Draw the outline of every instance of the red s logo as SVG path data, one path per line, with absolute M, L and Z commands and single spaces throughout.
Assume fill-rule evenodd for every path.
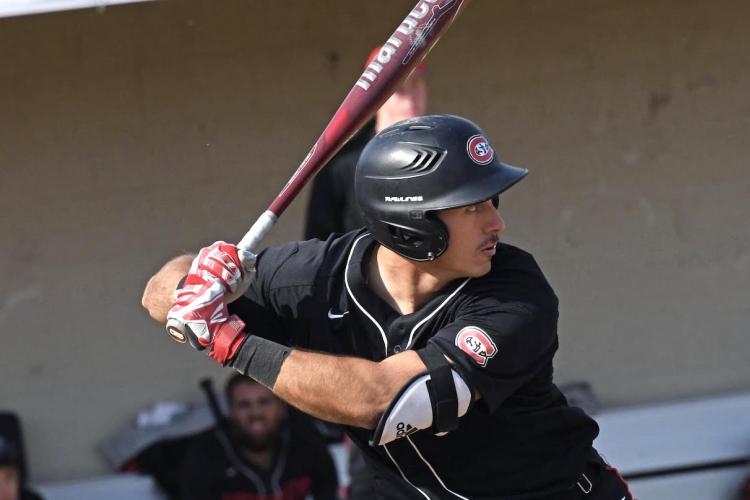
M 470 158 L 476 163 L 481 165 L 485 165 L 491 162 L 494 156 L 494 152 L 488 140 L 482 135 L 473 135 L 467 142 L 467 152 Z
M 463 351 L 478 365 L 482 367 L 486 366 L 489 359 L 493 358 L 499 350 L 490 336 L 480 328 L 473 326 L 469 326 L 460 330 L 456 336 L 455 341 L 455 345 Z

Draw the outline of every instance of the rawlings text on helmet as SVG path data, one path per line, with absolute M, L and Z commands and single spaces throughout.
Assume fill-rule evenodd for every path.
M 494 342 L 490 336 L 480 328 L 473 326 L 468 326 L 459 331 L 455 339 L 455 345 L 467 354 L 478 366 L 485 367 L 488 361 L 496 355 L 498 350 Z
M 467 142 L 467 152 L 470 158 L 476 163 L 482 165 L 490 163 L 494 156 L 494 151 L 486 138 L 482 135 L 473 135 Z
M 399 203 L 406 202 L 423 202 L 423 196 L 385 196 L 384 199 L 385 202 L 395 202 Z

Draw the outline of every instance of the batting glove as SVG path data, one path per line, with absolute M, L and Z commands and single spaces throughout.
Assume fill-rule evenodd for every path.
M 205 282 L 201 284 L 195 283 L 186 288 L 180 289 L 177 293 L 178 301 L 170 310 L 167 316 L 167 331 L 172 338 L 181 343 L 189 342 L 195 349 L 200 350 L 208 349 L 208 355 L 224 366 L 234 357 L 247 336 L 244 331 L 245 323 L 235 315 L 229 316 L 224 295 L 226 286 L 217 280 Z
M 185 284 L 190 285 L 214 281 L 219 282 L 230 296 L 228 302 L 230 302 L 244 293 L 247 289 L 255 276 L 255 264 L 256 258 L 255 254 L 239 248 L 235 245 L 221 241 L 217 241 L 211 245 L 202 249 L 192 263 Z

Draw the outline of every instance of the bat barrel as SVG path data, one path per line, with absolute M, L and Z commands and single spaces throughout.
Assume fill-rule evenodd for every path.
M 358 79 L 312 148 L 284 187 L 265 212 L 242 239 L 240 246 L 256 253 L 261 241 L 279 217 L 307 183 L 371 117 L 422 60 L 450 25 L 469 0 L 420 0 L 394 32 L 381 47 L 380 51 Z

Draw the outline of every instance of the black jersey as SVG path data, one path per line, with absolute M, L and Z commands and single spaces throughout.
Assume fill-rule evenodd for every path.
M 334 500 L 338 498 L 336 471 L 328 451 L 320 444 L 294 432 L 285 431 L 282 435 L 279 446 L 270 469 L 266 470 L 246 461 L 225 434 L 215 429 L 198 436 L 188 449 L 180 469 L 180 499 L 185 500 L 305 500 L 311 498 L 318 500 Z
M 459 421 L 459 428 L 441 437 L 425 429 L 380 447 L 368 446 L 369 430 L 348 428 L 349 435 L 364 451 L 369 462 L 378 467 L 379 475 L 392 483 L 391 488 L 405 493 L 385 497 L 428 498 L 512 499 L 533 498 L 572 487 L 585 465 L 598 429 L 596 423 L 579 409 L 567 406 L 566 400 L 552 382 L 552 360 L 557 347 L 557 298 L 531 255 L 510 245 L 499 244 L 489 273 L 482 277 L 455 280 L 415 313 L 401 316 L 367 287 L 367 258 L 378 243 L 364 230 L 320 240 L 297 242 L 269 248 L 258 256 L 257 278 L 244 298 L 231 306 L 247 323 L 249 332 L 289 345 L 330 353 L 350 355 L 377 361 L 406 349 L 421 349 L 431 342 L 453 361 L 459 373 L 483 396 Z

